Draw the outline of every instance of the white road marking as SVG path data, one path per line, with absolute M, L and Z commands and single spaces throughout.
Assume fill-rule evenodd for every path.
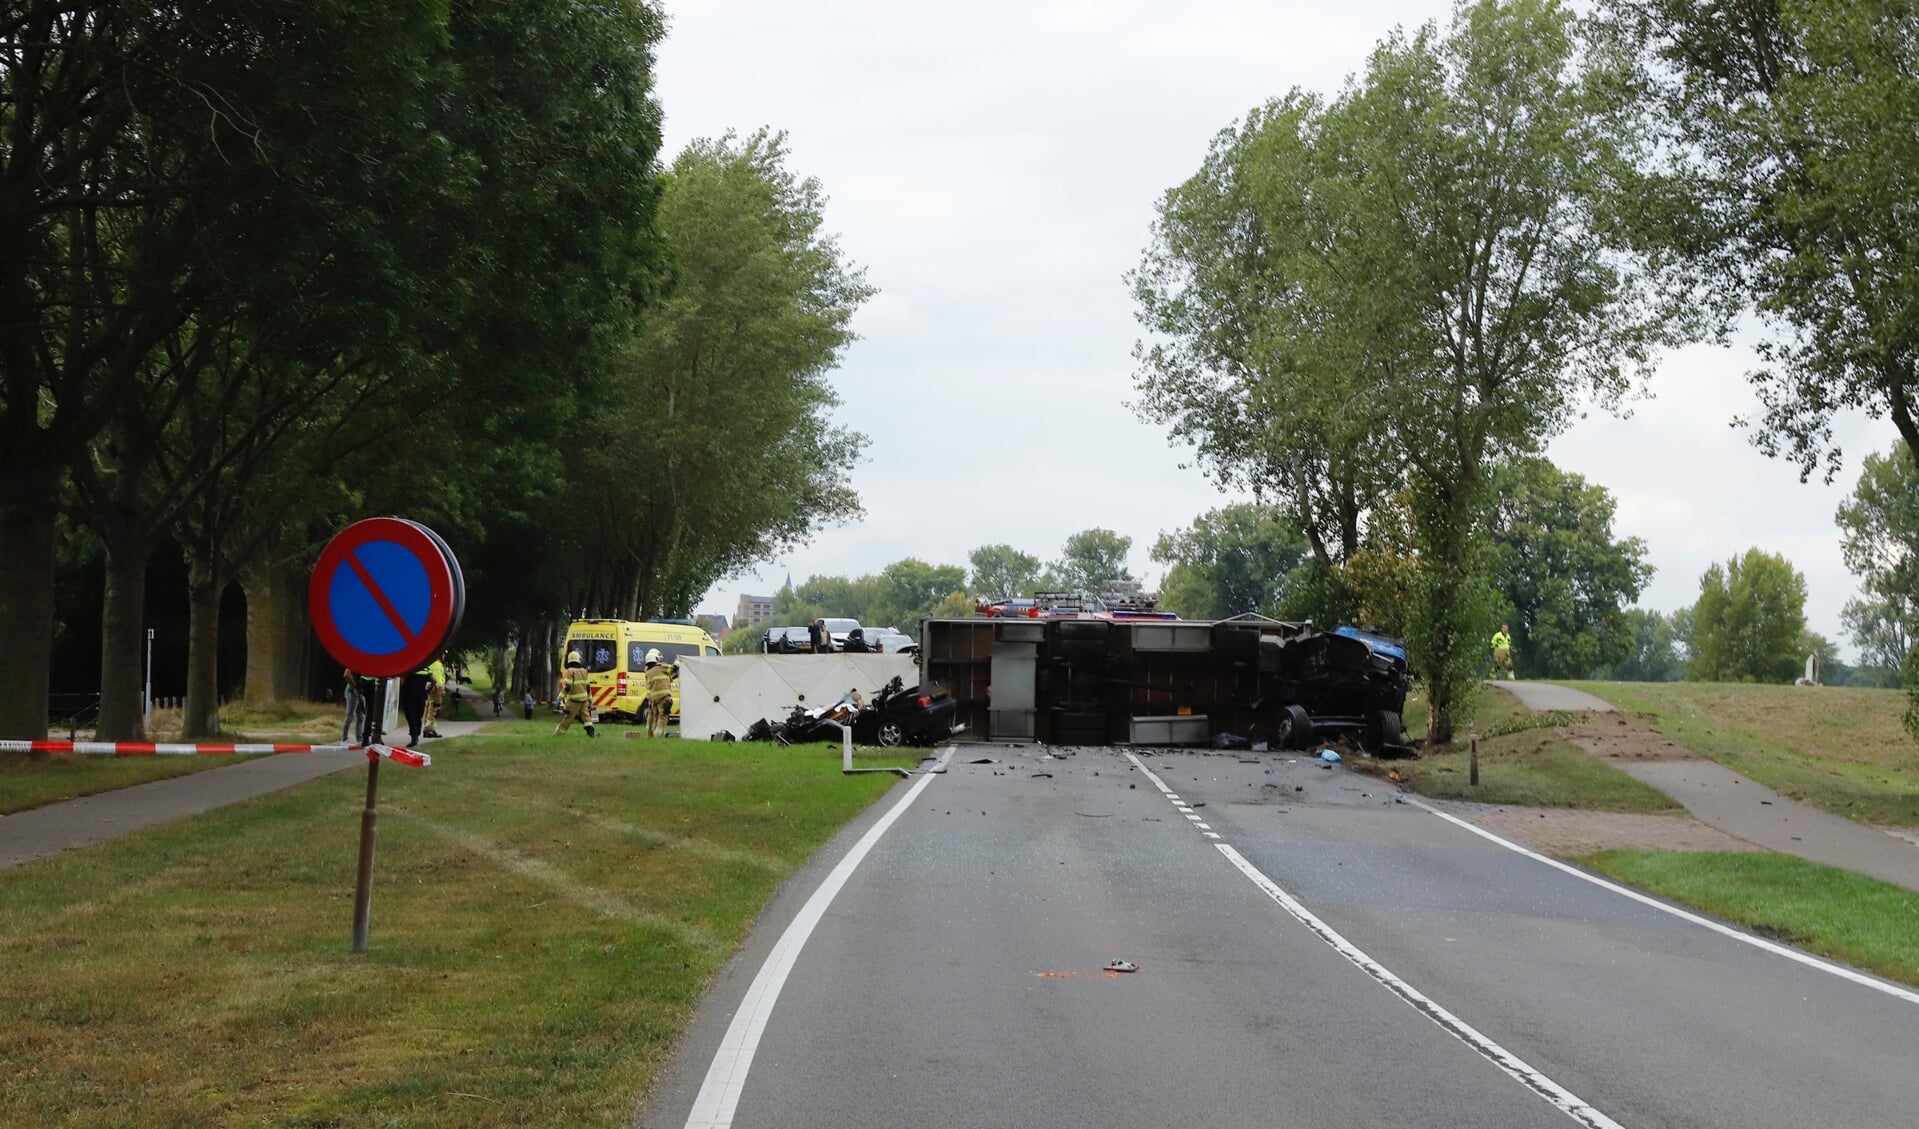
M 1255 885 L 1357 967 L 1508 1074 L 1577 1121 L 1594 1129 L 1622 1129 L 1620 1125 L 1408 984 L 1318 918 L 1228 844 L 1219 843 L 1216 848 Z
M 1919 993 L 1875 978 L 1797 950 L 1767 940 L 1680 908 L 1524 847 L 1476 825 L 1415 799 L 1408 799 L 1409 803 L 1492 842 L 1582 880 L 1737 941 L 1911 1003 L 1919 1004 Z
M 875 844 L 945 766 L 953 753 L 950 746 L 932 772 L 924 774 L 858 841 L 809 898 L 772 949 L 749 988 L 714 1057 L 686 1123 L 687 1129 L 729 1129 L 763 1031 L 785 982 L 807 940 L 842 887 Z
M 1269 897 L 1358 968 L 1517 1081 L 1589 1129 L 1623 1129 L 1622 1126 L 1456 1016 L 1387 969 L 1314 914 L 1264 874 L 1231 845 L 1215 841 L 1214 847 Z M 1130 751 L 1125 755 L 1163 794 L 1178 801 L 1169 788 Z M 1211 830 L 1201 830 L 1206 837 L 1217 841 L 1221 837 Z M 1188 814 L 1197 823 L 1199 817 Z

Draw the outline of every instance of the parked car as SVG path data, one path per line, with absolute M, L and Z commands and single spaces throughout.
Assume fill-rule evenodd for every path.
M 767 629 L 763 637 L 761 649 L 763 653 L 786 654 L 811 653 L 812 649 L 809 630 L 805 625 L 797 627 L 776 627 Z

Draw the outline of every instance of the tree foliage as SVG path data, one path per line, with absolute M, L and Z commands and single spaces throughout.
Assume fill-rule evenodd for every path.
M 1690 263 L 1700 291 L 1727 318 L 1751 304 L 1778 333 L 1761 347 L 1762 366 L 1750 374 L 1765 409 L 1752 438 L 1763 451 L 1792 457 L 1806 477 L 1822 467 L 1829 480 L 1841 463 L 1830 420 L 1846 408 L 1891 417 L 1909 450 L 1919 454 L 1919 423 L 1914 404 L 1919 348 L 1919 260 L 1912 252 L 1911 218 L 1919 203 L 1919 145 L 1905 108 L 1919 102 L 1919 9 L 1904 0 L 1740 0 L 1604 0 L 1599 26 L 1620 54 L 1638 65 L 1637 81 L 1664 128 L 1663 158 L 1640 192 L 1639 225 L 1646 236 Z
M 1164 339 L 1141 348 L 1143 412 L 1169 421 L 1217 468 L 1256 468 L 1254 483 L 1284 498 L 1326 564 L 1328 517 L 1345 551 L 1357 550 L 1362 510 L 1402 491 L 1419 560 L 1404 626 L 1433 707 L 1429 737 L 1450 740 L 1456 708 L 1474 683 L 1497 608 L 1485 535 L 1491 467 L 1502 458 L 1529 452 L 1566 425 L 1583 397 L 1611 400 L 1632 389 L 1656 348 L 1685 334 L 1686 310 L 1660 285 L 1656 265 L 1631 250 L 1616 215 L 1621 190 L 1641 157 L 1632 114 L 1606 76 L 1583 69 L 1568 10 L 1552 0 L 1481 0 L 1459 3 L 1447 34 L 1432 25 L 1388 37 L 1332 103 L 1295 91 L 1220 136 L 1200 173 L 1162 201 L 1154 242 L 1134 280 L 1144 324 Z
M 1066 539 L 1059 558 L 1050 566 L 1055 582 L 1068 591 L 1095 593 L 1108 581 L 1124 581 L 1133 579 L 1126 563 L 1132 544 L 1131 538 L 1107 529 L 1095 527 L 1072 534 Z
M 857 307 L 873 293 L 824 229 L 824 194 L 817 181 L 791 172 L 783 135 L 765 132 L 694 142 L 676 159 L 667 178 L 659 219 L 672 267 L 665 299 L 639 314 L 569 451 L 566 493 L 583 501 L 593 521 L 570 531 L 584 567 L 575 588 L 584 603 L 606 613 L 637 617 L 685 614 L 714 581 L 806 538 L 822 524 L 857 515 L 857 500 L 845 482 L 861 438 L 831 424 L 837 398 L 826 378 L 854 337 L 848 325 Z
M 1620 617 L 1620 633 L 1626 640 L 1625 657 L 1607 675 L 1612 681 L 1669 682 L 1682 680 L 1685 672 L 1683 646 L 1675 634 L 1673 617 L 1654 610 L 1632 607 L 1624 610 Z
M 1698 681 L 1791 682 L 1802 674 L 1805 655 L 1799 648 L 1806 626 L 1804 607 L 1807 593 L 1805 578 L 1785 558 L 1753 548 L 1721 565 L 1714 563 L 1701 578 L 1701 595 L 1693 610 L 1692 656 L 1687 668 L 1687 678 Z
M 1624 615 L 1652 576 L 1644 542 L 1637 538 L 1615 540 L 1612 529 L 1615 505 L 1609 492 L 1579 475 L 1561 471 L 1544 458 L 1526 458 L 1502 465 L 1494 475 L 1495 505 L 1490 527 L 1495 549 L 1495 579 L 1509 609 L 1501 617 L 1511 626 L 1515 644 L 1515 668 L 1520 677 L 1583 678 L 1625 662 L 1640 642 Z
M 1158 593 L 1158 606 L 1190 619 L 1219 619 L 1248 612 L 1271 613 L 1283 598 L 1289 576 L 1309 558 L 1311 552 L 1300 532 L 1272 509 L 1253 503 L 1238 503 L 1200 514 L 1187 529 L 1159 535 L 1150 558 L 1169 567 Z
M 1042 565 L 1038 557 L 1019 551 L 1009 544 L 999 543 L 980 546 L 971 552 L 968 559 L 971 566 L 970 581 L 974 593 L 985 598 L 1028 597 L 1041 588 Z

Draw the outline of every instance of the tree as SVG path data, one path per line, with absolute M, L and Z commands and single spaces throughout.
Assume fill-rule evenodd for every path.
M 1027 597 L 1036 592 L 1041 572 L 1041 562 L 1037 557 L 1018 551 L 1006 543 L 979 546 L 968 555 L 971 568 L 971 585 L 974 593 L 985 598 Z
M 1841 463 L 1830 424 L 1835 413 L 1849 408 L 1891 417 L 1909 451 L 1919 455 L 1919 321 L 1919 263 L 1910 252 L 1912 215 L 1919 202 L 1919 144 L 1905 109 L 1919 100 L 1919 12 L 1906 0 L 1749 0 L 1606 0 L 1598 26 L 1621 56 L 1638 64 L 1637 83 L 1663 126 L 1662 164 L 1649 172 L 1640 192 L 1639 225 L 1646 237 L 1690 265 L 1702 295 L 1728 320 L 1749 303 L 1783 336 L 1761 346 L 1762 367 L 1750 373 L 1765 410 L 1753 440 L 1764 452 L 1790 456 L 1806 477 L 1823 465 L 1829 480 Z
M 1125 564 L 1132 542 L 1131 538 L 1103 528 L 1091 528 L 1068 536 L 1062 550 L 1062 556 L 1050 567 L 1057 582 L 1067 590 L 1094 593 L 1108 580 L 1133 580 Z
M 1170 566 L 1159 592 L 1159 606 L 1190 619 L 1220 619 L 1247 612 L 1271 613 L 1284 594 L 1288 576 L 1310 557 L 1310 548 L 1297 529 L 1270 508 L 1251 503 L 1239 503 L 1215 509 L 1197 517 L 1188 529 L 1161 534 L 1154 545 L 1150 559 Z
M 1849 569 L 1861 580 L 1862 596 L 1848 603 L 1842 614 L 1861 653 L 1862 665 L 1899 668 L 1919 629 L 1919 469 L 1910 450 L 1900 444 L 1884 455 L 1868 454 L 1851 497 L 1840 506 L 1835 517 L 1840 531 L 1842 555 Z
M 1624 244 L 1619 189 L 1639 162 L 1639 135 L 1615 85 L 1580 69 L 1571 13 L 1554 0 L 1479 0 L 1458 4 L 1448 35 L 1431 25 L 1381 42 L 1361 75 L 1329 106 L 1298 92 L 1269 108 L 1240 146 L 1219 146 L 1191 195 L 1216 192 L 1253 202 L 1224 210 L 1259 233 L 1202 271 L 1192 252 L 1217 254 L 1217 241 L 1187 241 L 1177 198 L 1162 206 L 1161 257 L 1182 264 L 1169 287 L 1147 286 L 1148 325 L 1173 334 L 1181 356 L 1147 350 L 1149 390 L 1172 412 L 1182 385 L 1201 408 L 1183 420 L 1226 452 L 1264 448 L 1265 435 L 1245 440 L 1204 410 L 1242 376 L 1241 340 L 1264 371 L 1284 374 L 1289 395 L 1248 400 L 1255 412 L 1312 416 L 1300 448 L 1316 461 L 1308 479 L 1331 483 L 1356 468 L 1400 475 L 1372 498 L 1404 492 L 1419 567 L 1405 623 L 1409 647 L 1432 704 L 1429 739 L 1450 741 L 1456 713 L 1476 683 L 1498 604 L 1486 535 L 1492 467 L 1502 458 L 1530 452 L 1566 425 L 1583 397 L 1609 401 L 1632 389 L 1658 347 L 1686 336 L 1687 312 L 1648 259 Z M 1218 304 L 1194 285 L 1224 275 Z M 1163 276 L 1151 252 L 1140 276 L 1151 284 Z
M 719 578 L 802 541 L 826 523 L 857 516 L 859 502 L 845 482 L 862 440 L 829 422 L 838 400 L 826 378 L 853 339 L 849 320 L 873 291 L 823 230 L 825 197 L 819 183 L 788 170 L 784 135 L 764 132 L 693 142 L 668 173 L 659 219 L 672 259 L 671 288 L 663 301 L 641 315 L 619 355 L 605 405 L 595 407 L 570 459 L 570 478 L 598 515 L 591 552 L 609 570 L 600 599 L 589 601 L 632 617 L 683 613 Z
M 1608 491 L 1576 474 L 1562 472 L 1544 458 L 1524 458 L 1502 465 L 1494 475 L 1495 504 L 1490 528 L 1495 546 L 1495 580 L 1511 611 L 1506 620 L 1514 631 L 1516 673 L 1525 678 L 1582 678 L 1624 662 L 1641 641 L 1626 627 L 1625 611 L 1653 575 L 1640 538 L 1613 539 L 1614 500 Z
M 1684 673 L 1684 665 L 1674 633 L 1673 618 L 1653 610 L 1634 607 L 1625 609 L 1621 616 L 1621 633 L 1629 643 L 1626 657 L 1607 675 L 1613 681 L 1668 682 L 1681 680 Z
M 1805 627 L 1806 580 L 1785 558 L 1754 548 L 1722 565 L 1712 564 L 1701 579 L 1701 595 L 1693 611 L 1692 657 L 1686 674 L 1691 681 L 1791 682 L 1802 674 L 1805 654 L 1798 649 Z

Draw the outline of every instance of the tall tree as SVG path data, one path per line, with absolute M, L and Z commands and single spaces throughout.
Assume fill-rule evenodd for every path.
M 1919 468 L 1911 451 L 1901 443 L 1885 454 L 1868 454 L 1851 496 L 1838 508 L 1836 516 L 1843 560 L 1861 582 L 1862 596 L 1849 603 L 1843 613 L 1862 652 L 1862 664 L 1900 667 L 1913 639 L 1919 636 Z
M 1295 526 L 1271 508 L 1252 503 L 1236 503 L 1197 516 L 1190 528 L 1160 535 L 1152 548 L 1151 559 L 1170 566 L 1159 590 L 1159 607 L 1192 619 L 1217 619 L 1248 612 L 1272 613 L 1284 594 L 1287 578 L 1310 557 L 1310 548 Z
M 1036 590 L 1041 574 L 1041 561 L 1035 556 L 1021 552 L 1010 545 L 1001 543 L 980 546 L 971 552 L 968 559 L 971 566 L 970 582 L 975 594 L 985 598 L 1019 597 L 1029 596 Z
M 1689 679 L 1703 681 L 1791 682 L 1802 673 L 1805 654 L 1798 649 L 1805 626 L 1806 579 L 1785 558 L 1754 548 L 1722 565 L 1715 563 L 1701 577 L 1701 595 L 1693 610 L 1692 656 L 1687 673 Z
M 1638 643 L 1624 616 L 1652 576 L 1644 543 L 1638 538 L 1615 539 L 1612 531 L 1615 504 L 1609 492 L 1579 475 L 1561 471 L 1544 458 L 1524 458 L 1499 466 L 1492 481 L 1496 498 L 1491 522 L 1496 582 L 1510 610 L 1505 620 L 1513 627 L 1516 672 L 1522 677 L 1582 678 L 1624 662 Z
M 1750 374 L 1765 410 L 1752 438 L 1763 451 L 1791 456 L 1806 477 L 1823 466 L 1829 480 L 1841 463 L 1830 424 L 1835 412 L 1856 408 L 1891 417 L 1910 452 L 1919 453 L 1919 258 L 1912 253 L 1911 216 L 1919 204 L 1919 142 L 1905 109 L 1919 101 L 1919 9 L 1906 0 L 1603 0 L 1599 25 L 1623 57 L 1639 63 L 1638 84 L 1661 114 L 1666 143 L 1640 194 L 1642 230 L 1693 266 L 1700 290 L 1728 318 L 1750 303 L 1780 333 L 1761 347 L 1762 366 Z
M 873 291 L 824 229 L 824 193 L 819 183 L 790 171 L 784 135 L 764 131 L 695 142 L 676 159 L 666 181 L 660 223 L 671 258 L 670 289 L 663 301 L 641 315 L 618 358 L 605 404 L 594 407 L 569 468 L 576 492 L 593 499 L 599 516 L 594 549 L 624 581 L 615 606 L 628 615 L 685 614 L 714 580 L 802 541 L 822 525 L 858 515 L 858 501 L 845 482 L 862 438 L 830 423 L 838 400 L 827 378 L 854 338 L 849 320 Z
M 1630 644 L 1625 657 L 1607 676 L 1618 681 L 1661 682 L 1679 681 L 1684 675 L 1684 664 L 1674 632 L 1673 618 L 1654 610 L 1633 607 L 1626 609 L 1621 615 L 1621 632 Z
M 1584 397 L 1611 400 L 1631 388 L 1657 348 L 1689 330 L 1685 308 L 1660 285 L 1655 266 L 1626 245 L 1616 211 L 1620 186 L 1640 161 L 1633 112 L 1606 78 L 1583 71 L 1570 12 L 1554 0 L 1478 0 L 1457 5 L 1448 34 L 1431 25 L 1383 41 L 1341 97 L 1325 107 L 1298 93 L 1271 110 L 1273 145 L 1220 181 L 1234 192 L 1261 176 L 1260 233 L 1274 236 L 1245 255 L 1221 255 L 1217 270 L 1261 273 L 1264 303 L 1227 302 L 1224 310 L 1254 312 L 1261 346 L 1294 381 L 1290 397 L 1262 402 L 1264 412 L 1311 413 L 1338 405 L 1342 426 L 1319 429 L 1320 440 L 1368 467 L 1403 468 L 1413 547 L 1422 562 L 1406 621 L 1408 640 L 1432 704 L 1429 739 L 1450 741 L 1456 713 L 1475 682 L 1497 606 L 1486 540 L 1491 468 L 1502 458 L 1529 452 L 1566 425 Z M 1187 382 L 1203 408 L 1210 385 L 1191 376 L 1221 371 L 1215 352 L 1197 349 L 1190 364 L 1158 367 L 1165 392 Z M 1192 425 L 1210 436 L 1219 429 L 1201 412 Z M 1388 457 L 1366 454 L 1381 437 Z
M 1072 534 L 1064 543 L 1061 557 L 1049 567 L 1056 580 L 1068 590 L 1095 594 L 1105 582 L 1115 580 L 1124 581 L 1134 579 L 1125 564 L 1133 540 L 1108 529 L 1095 527 Z

